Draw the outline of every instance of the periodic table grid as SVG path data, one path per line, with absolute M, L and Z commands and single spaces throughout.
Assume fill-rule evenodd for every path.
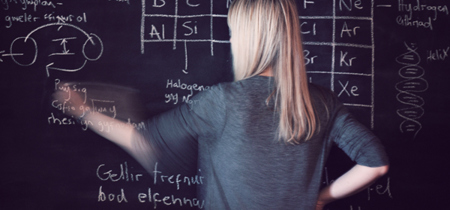
M 324 19 L 333 21 L 332 34 L 332 42 L 319 42 L 313 41 L 307 42 L 303 42 L 303 46 L 316 46 L 320 45 L 325 46 L 332 46 L 331 61 L 331 71 L 308 71 L 308 74 L 327 74 L 331 75 L 330 87 L 334 92 L 335 82 L 335 75 L 350 75 L 366 77 L 370 77 L 371 82 L 370 87 L 371 87 L 370 94 L 370 104 L 356 103 L 344 103 L 344 105 L 352 107 L 362 107 L 370 109 L 370 126 L 372 130 L 374 127 L 374 100 L 375 92 L 374 88 L 375 84 L 375 77 L 374 79 L 375 71 L 374 63 L 375 59 L 375 50 L 374 27 L 374 0 L 371 0 L 370 12 L 370 16 L 363 17 L 347 16 L 336 16 L 336 0 L 333 0 L 333 11 L 332 16 L 300 16 L 300 20 L 305 20 Z M 335 71 L 336 63 L 335 59 L 336 47 L 347 47 L 363 49 L 371 49 L 371 66 L 370 73 L 339 72 Z M 370 41 L 371 41 L 370 45 L 346 43 L 340 43 L 336 42 L 336 20 L 357 20 L 370 21 L 370 35 L 371 33 Z
M 335 75 L 349 75 L 365 77 L 370 77 L 371 84 L 370 97 L 370 104 L 364 103 L 344 103 L 344 105 L 352 107 L 361 107 L 370 109 L 370 127 L 374 129 L 374 86 L 375 82 L 374 75 L 375 44 L 374 39 L 374 0 L 371 0 L 370 16 L 363 16 L 359 17 L 351 16 L 336 16 L 336 0 L 333 0 L 333 11 L 332 16 L 300 16 L 300 20 L 316 20 L 320 19 L 333 21 L 332 36 L 332 41 L 330 42 L 311 41 L 303 42 L 303 46 L 331 46 L 332 50 L 331 55 L 331 71 L 308 71 L 307 74 L 327 74 L 331 75 L 330 83 L 330 87 L 334 92 L 335 82 Z M 178 0 L 175 0 L 174 14 L 146 14 L 146 0 L 142 0 L 141 33 L 141 53 L 144 54 L 145 50 L 145 43 L 169 42 L 173 42 L 173 48 L 175 51 L 177 42 L 183 42 L 186 49 L 186 42 L 210 42 L 210 52 L 212 57 L 214 54 L 214 44 L 219 43 L 230 44 L 229 40 L 218 40 L 213 38 L 213 18 L 227 18 L 227 14 L 214 14 L 213 7 L 214 0 L 210 0 L 210 14 L 178 15 Z M 339 72 L 335 71 L 336 62 L 335 55 L 336 47 L 348 47 L 360 49 L 371 49 L 371 66 L 370 73 Z M 336 42 L 336 20 L 355 20 L 370 21 L 371 44 L 364 44 L 342 43 Z M 179 19 L 194 18 L 198 18 L 201 17 L 209 17 L 210 21 L 210 35 L 208 39 L 181 39 L 177 37 L 177 25 Z M 145 39 L 146 18 L 153 18 L 154 17 L 174 18 L 174 30 L 173 37 L 162 39 Z
M 213 34 L 213 18 L 227 18 L 227 14 L 213 14 L 213 4 L 214 0 L 210 0 L 210 14 L 181 15 L 178 14 L 178 1 L 180 0 L 175 0 L 174 14 L 146 14 L 146 0 L 142 0 L 142 7 L 141 30 L 141 53 L 143 54 L 145 50 L 144 43 L 155 42 L 173 42 L 173 49 L 176 49 L 176 42 L 211 42 L 211 55 L 214 56 L 214 43 L 230 43 L 229 40 L 218 40 L 214 39 Z M 210 39 L 181 39 L 177 38 L 177 25 L 179 19 L 190 18 L 196 18 L 200 17 L 210 17 Z M 156 17 L 174 18 L 174 34 L 173 38 L 165 39 L 161 40 L 155 39 L 145 39 L 145 18 L 151 18 Z

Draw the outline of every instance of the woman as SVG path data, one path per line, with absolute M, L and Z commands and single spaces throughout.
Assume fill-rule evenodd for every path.
M 355 121 L 335 96 L 328 91 L 307 83 L 301 41 L 297 8 L 293 0 L 234 0 L 229 10 L 228 21 L 231 31 L 231 40 L 235 78 L 236 82 L 219 84 L 210 90 L 200 93 L 195 96 L 201 103 L 184 105 L 147 121 L 145 130 L 137 131 L 130 126 L 108 132 L 101 132 L 97 122 L 115 120 L 101 114 L 89 114 L 82 117 L 93 122 L 91 129 L 122 147 L 135 157 L 142 165 L 150 171 L 153 163 L 163 156 L 181 164 L 185 148 L 198 148 L 199 163 L 204 181 L 199 193 L 206 200 L 205 209 L 321 209 L 328 203 L 357 192 L 367 187 L 375 180 L 387 172 L 388 162 L 383 148 L 378 139 L 367 129 Z M 330 148 L 335 142 L 357 165 L 324 189 L 319 190 L 324 165 Z M 80 105 L 83 101 L 72 96 L 72 103 Z M 81 114 L 73 111 L 69 113 L 79 118 Z M 57 93 L 57 97 L 62 98 L 61 93 Z

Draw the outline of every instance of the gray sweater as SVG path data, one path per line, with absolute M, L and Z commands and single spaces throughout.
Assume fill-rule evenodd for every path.
M 382 144 L 370 131 L 355 120 L 331 92 L 314 85 L 310 85 L 310 92 L 317 115 L 320 121 L 320 129 L 313 138 L 298 145 L 287 144 L 276 139 L 279 116 L 273 111 L 273 106 L 267 106 L 265 101 L 273 89 L 272 78 L 257 76 L 242 81 L 220 84 L 207 91 L 197 94 L 194 99 L 201 102 L 192 104 L 185 104 L 175 109 L 148 120 L 147 129 L 141 132 L 155 149 L 163 154 L 165 160 L 170 159 L 170 167 L 185 166 L 192 157 L 192 152 L 198 150 L 198 161 L 204 183 L 199 186 L 199 194 L 205 201 L 204 209 L 314 209 L 320 186 L 324 166 L 332 144 L 337 144 L 352 160 L 361 165 L 373 167 L 389 164 Z

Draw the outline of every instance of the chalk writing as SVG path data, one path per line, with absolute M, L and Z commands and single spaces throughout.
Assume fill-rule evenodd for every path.
M 108 193 L 103 192 L 103 186 L 101 186 L 99 187 L 98 202 L 111 201 L 115 201 L 115 200 L 119 203 L 126 202 L 124 203 L 128 203 L 128 201 L 126 198 L 125 193 L 123 188 L 120 189 L 120 193 L 116 195 L 117 194 L 111 193 L 106 194 Z
M 54 11 L 48 12 L 50 10 L 57 10 L 58 8 L 63 6 L 63 3 L 53 1 L 35 0 L 1 0 L 1 2 L 5 11 L 9 11 L 11 6 L 19 5 L 23 13 L 17 13 L 13 11 L 9 14 L 6 12 L 3 19 L 5 22 L 5 28 L 9 29 L 18 24 L 36 23 L 41 22 L 43 25 L 49 22 L 68 23 L 87 23 L 88 21 L 87 15 L 85 12 L 75 13 L 63 13 Z M 45 13 L 38 11 L 39 7 L 44 9 Z M 15 10 L 12 7 L 11 10 Z
M 412 26 L 418 28 L 423 28 L 433 30 L 433 26 L 432 22 L 431 17 L 428 17 L 428 19 L 424 21 L 418 20 L 411 20 L 405 15 L 404 17 L 400 16 L 398 16 L 396 20 L 399 25 L 404 26 Z
M 50 104 L 53 108 L 58 110 L 65 114 L 69 113 L 72 111 L 81 111 L 80 119 L 75 119 L 74 116 L 66 117 L 58 117 L 52 111 L 49 117 L 47 117 L 48 124 L 53 125 L 67 126 L 68 125 L 82 125 L 82 130 L 86 131 L 89 127 L 94 125 L 92 121 L 82 118 L 89 114 L 95 115 L 96 114 L 104 114 L 114 119 L 118 116 L 118 111 L 114 100 L 102 99 L 97 99 L 88 97 L 88 88 L 84 87 L 80 84 L 75 84 L 61 83 L 61 79 L 54 79 L 54 91 L 62 91 L 66 93 L 66 97 L 62 99 L 52 100 Z M 100 125 L 99 132 L 108 132 L 128 126 L 133 126 L 135 129 L 140 130 L 146 129 L 144 122 L 132 122 L 130 118 L 126 118 L 126 122 L 119 121 L 99 121 L 97 125 Z M 71 101 L 73 94 L 78 94 L 83 100 L 82 105 L 74 106 Z
M 153 208 L 157 209 L 158 205 L 175 206 L 184 207 L 182 206 L 192 207 L 196 207 L 200 209 L 204 208 L 205 200 L 196 198 L 178 197 L 174 195 L 163 195 L 150 187 L 148 187 L 146 192 L 140 192 L 136 194 L 127 193 L 126 188 L 114 189 L 110 186 L 108 190 L 101 185 L 99 188 L 97 198 L 97 202 L 108 202 L 125 203 L 132 202 L 135 198 L 140 203 L 153 203 Z M 112 167 L 105 164 L 100 164 L 96 170 L 96 176 L 100 181 L 116 183 L 121 181 L 124 182 L 138 182 L 145 177 L 144 174 L 136 173 L 132 172 L 132 167 L 129 167 L 126 161 L 122 164 L 119 164 L 119 167 Z M 180 174 L 172 175 L 164 175 L 157 169 L 158 163 L 155 163 L 155 167 L 153 172 L 154 184 L 160 183 L 167 184 L 176 185 L 178 191 L 181 183 L 188 186 L 194 185 L 203 184 L 204 176 L 197 175 L 192 177 L 184 176 Z M 200 168 L 198 173 L 201 173 Z
M 106 168 L 105 164 L 102 164 L 97 167 L 97 172 L 96 174 L 99 179 L 103 181 L 107 181 L 109 180 L 112 182 L 122 181 L 126 181 L 126 182 L 130 181 L 134 182 L 135 181 L 139 181 L 139 178 L 143 176 L 143 174 L 134 174 L 131 172 L 129 170 L 127 162 L 123 162 L 125 163 L 119 165 L 119 172 L 116 173 L 111 170 L 105 169 Z
M 431 50 L 427 50 L 426 57 L 427 55 L 427 62 L 439 61 L 443 61 L 450 57 L 449 56 L 448 52 L 449 54 L 450 47 L 446 47 L 448 48 L 443 48 Z
M 412 133 L 414 138 L 422 128 L 422 124 L 418 120 L 423 116 L 424 112 L 423 106 L 425 102 L 423 98 L 416 93 L 425 92 L 428 88 L 428 82 L 423 77 L 425 73 L 425 69 L 419 66 L 421 59 L 416 46 L 413 44 L 406 44 L 405 42 L 406 52 L 396 58 L 396 62 L 402 65 L 399 71 L 399 76 L 406 80 L 398 82 L 395 87 L 398 92 L 397 96 L 397 100 L 401 103 L 408 106 L 405 108 L 401 108 L 397 110 L 397 115 L 404 119 L 400 126 L 400 131 L 403 133 Z
M 437 20 L 439 15 L 441 14 L 449 16 L 449 11 L 447 5 L 432 5 L 423 3 L 421 0 L 411 1 L 414 3 L 408 3 L 404 0 L 398 0 L 398 11 L 406 13 L 405 15 L 401 15 L 397 16 L 396 20 L 397 24 L 402 26 L 409 27 L 423 28 L 433 30 L 433 22 Z M 414 16 L 419 16 L 422 18 L 416 17 Z M 427 15 L 431 13 L 433 15 Z
M 130 0 L 108 0 L 110 1 L 114 1 L 120 3 L 128 3 L 126 4 L 130 5 Z
M 349 86 L 349 81 L 346 81 L 344 85 L 339 79 L 338 81 L 342 89 L 341 90 L 338 95 L 338 96 L 342 96 L 340 95 L 344 94 L 348 96 L 359 96 L 358 89 L 358 87 L 356 86 Z
M 200 175 L 196 175 L 191 177 L 185 176 L 180 175 L 182 174 L 170 175 L 165 175 L 160 171 L 158 171 L 158 164 L 156 161 L 153 173 L 154 180 L 154 184 L 156 184 L 160 182 L 163 183 L 167 183 L 176 185 L 176 189 L 179 190 L 180 188 L 180 183 L 188 186 L 195 185 L 202 185 L 204 177 Z M 201 171 L 199 168 L 198 172 L 201 173 Z
M 181 82 L 181 79 L 179 79 L 174 82 L 174 80 L 170 79 L 168 79 L 166 84 L 166 88 L 170 89 L 171 88 L 175 88 L 183 90 L 187 90 L 191 92 L 189 93 L 193 95 L 194 91 L 204 91 L 210 89 L 210 86 L 199 85 L 194 83 L 192 85 Z
M 86 13 L 78 14 L 55 14 L 55 12 L 51 12 L 53 13 L 47 13 L 41 16 L 33 14 L 25 13 L 18 15 L 6 15 L 4 19 L 6 23 L 5 26 L 7 29 L 12 28 L 14 22 L 15 23 L 35 23 L 43 20 L 47 22 L 69 23 L 73 22 L 74 23 L 87 23 L 88 21 Z
M 77 84 L 70 84 L 70 85 L 66 83 L 63 85 L 61 84 L 61 80 L 57 78 L 57 79 L 54 80 L 54 91 L 58 91 L 59 90 L 68 93 L 68 98 L 65 99 L 68 100 L 69 100 L 72 92 L 78 93 L 82 95 L 84 100 L 83 103 L 86 103 L 87 99 L 87 88 L 83 87 L 81 87 Z
M 390 177 L 387 177 L 387 180 L 385 185 L 379 184 L 374 185 L 376 186 L 369 186 L 371 187 L 367 188 L 368 200 L 371 200 L 371 198 L 373 195 L 377 195 L 382 196 L 380 195 L 385 195 L 392 199 L 393 198 L 392 195 L 390 185 Z
M 66 125 L 73 125 L 78 124 L 75 122 L 77 121 L 72 118 L 65 117 L 61 118 L 55 117 L 54 113 L 52 111 L 50 114 L 50 117 L 47 118 L 48 122 L 48 124 Z M 83 130 L 87 130 L 87 127 L 83 126 Z
M 315 63 L 315 59 L 316 59 L 320 56 L 316 55 L 311 55 L 311 52 L 308 50 L 304 50 L 304 53 L 305 65 L 309 65 L 309 64 L 313 65 Z
M 41 18 L 39 17 L 34 16 L 31 14 L 24 13 L 20 15 L 11 16 L 7 15 L 5 17 L 5 21 L 8 23 L 4 26 L 7 28 L 11 28 L 13 24 L 13 22 L 28 23 L 33 22 L 33 23 L 38 21 Z
M 199 102 L 198 100 L 193 100 L 190 98 L 194 95 L 194 91 L 200 92 L 201 91 L 209 90 L 210 86 L 199 85 L 195 83 L 193 84 L 187 84 L 183 82 L 181 82 L 181 78 L 175 81 L 171 79 L 168 79 L 166 85 L 166 89 L 176 89 L 185 90 L 189 91 L 189 93 L 180 97 L 178 93 L 166 93 L 165 96 L 165 103 L 169 103 L 178 104 L 180 98 L 182 103 L 195 104 Z
M 140 203 L 144 203 L 148 201 L 149 202 L 153 202 L 154 209 L 157 209 L 158 202 L 168 206 L 173 205 L 178 205 L 181 207 L 185 206 L 194 207 L 201 209 L 204 207 L 205 201 L 206 200 L 201 200 L 196 198 L 192 198 L 192 199 L 184 197 L 182 198 L 176 197 L 173 195 L 167 195 L 163 196 L 156 192 L 152 192 L 151 188 L 148 188 L 148 192 L 146 193 L 139 193 L 138 195 L 138 199 Z
M 3 5 L 3 9 L 5 10 L 9 10 L 10 8 L 10 4 L 22 6 L 21 7 L 22 10 L 26 10 L 30 8 L 30 7 L 36 12 L 38 8 L 56 8 L 57 6 L 61 6 L 64 4 L 59 2 L 54 1 L 40 0 L 1 0 L 1 2 Z
M 115 106 L 114 104 L 115 102 L 113 101 L 105 100 L 91 99 L 91 108 L 92 106 L 91 112 L 94 113 L 102 113 L 106 115 L 111 115 L 109 116 L 115 119 L 117 115 L 117 111 Z
M 449 15 L 449 11 L 447 5 L 434 5 L 424 4 L 421 0 L 417 0 L 413 1 L 415 3 L 407 3 L 406 4 L 404 0 L 398 0 L 398 11 L 401 12 L 406 12 L 408 13 L 407 18 L 411 20 L 413 18 L 413 14 L 419 12 L 429 12 L 431 11 L 433 13 L 432 18 L 433 21 L 437 20 L 438 16 L 438 14 L 442 14 Z
M 79 22 L 77 23 L 84 22 L 84 23 L 88 22 L 86 13 L 83 13 L 79 15 L 68 14 L 64 15 L 59 14 L 55 15 L 53 11 L 52 13 L 50 13 L 44 14 L 43 18 L 44 20 L 62 22 L 62 23 L 71 22 Z

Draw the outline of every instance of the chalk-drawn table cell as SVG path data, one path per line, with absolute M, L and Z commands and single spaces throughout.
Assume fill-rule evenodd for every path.
M 210 10 L 211 5 L 209 1 L 201 0 L 178 0 L 178 8 L 184 8 L 182 9 L 178 9 L 178 15 L 182 16 L 186 16 L 196 14 L 210 14 Z
M 367 84 L 371 84 L 371 76 L 362 76 L 342 74 L 335 74 L 334 79 L 334 91 L 338 96 L 339 99 L 342 103 L 354 106 L 369 106 L 372 104 L 371 97 L 372 94 L 370 85 Z
M 211 31 L 209 26 L 210 24 L 210 17 L 179 17 L 177 23 L 177 30 L 176 28 L 177 35 L 177 39 L 186 40 L 186 39 L 193 40 L 207 40 L 211 38 L 210 35 Z
M 357 75 L 364 76 L 370 76 L 372 72 L 372 48 L 363 48 L 347 47 L 335 46 L 335 72 L 344 72 Z
M 228 13 L 228 9 L 231 4 L 232 0 L 219 1 L 215 0 L 211 0 L 212 4 L 212 13 L 218 15 L 227 15 Z
M 315 72 L 313 73 L 309 73 L 307 74 L 308 80 L 308 82 L 320 85 L 324 87 L 326 87 L 330 88 L 330 82 L 332 78 L 332 75 L 328 72 Z
M 175 22 L 173 18 L 161 17 L 148 17 L 145 19 L 146 25 L 146 26 L 144 30 L 144 39 L 148 40 L 149 41 L 159 41 L 163 42 L 164 40 L 173 39 L 174 35 L 174 30 L 173 30 Z
M 336 9 L 336 16 L 359 17 L 371 17 L 372 5 L 372 1 L 368 0 L 336 0 Z
M 331 43 L 333 39 L 332 40 L 333 35 L 331 31 L 330 30 L 333 26 L 333 20 L 329 19 L 323 19 L 303 18 L 299 21 L 301 21 L 301 29 L 302 37 L 304 42 L 309 42 L 313 41 L 316 42 L 320 42 Z
M 315 46 L 304 46 L 303 51 L 304 49 L 304 55 L 307 72 L 308 71 L 312 72 L 310 73 L 324 72 L 331 73 L 330 64 L 332 61 L 332 46 L 330 45 L 317 45 Z M 329 81 L 328 79 L 328 83 L 322 84 L 325 85 L 329 85 Z
M 353 19 L 349 20 L 345 19 L 343 20 L 336 20 L 336 30 L 335 41 L 338 43 L 346 43 L 354 45 L 360 45 L 371 46 L 372 42 L 371 36 L 372 37 L 371 20 L 355 20 Z
M 212 31 L 213 36 L 212 38 L 217 41 L 220 42 L 225 42 L 229 41 L 230 36 L 230 32 L 227 23 L 227 18 L 225 17 L 214 17 L 213 20 L 213 25 L 214 27 Z
M 145 11 L 144 9 L 145 14 L 158 14 L 175 15 L 175 10 L 176 6 L 175 1 L 157 0 L 152 0 L 148 1 L 149 0 L 145 1 Z
M 300 16 L 316 16 L 320 14 L 322 16 L 332 16 L 333 14 L 332 6 L 333 2 L 332 1 L 314 0 L 302 0 L 297 2 L 298 11 Z

